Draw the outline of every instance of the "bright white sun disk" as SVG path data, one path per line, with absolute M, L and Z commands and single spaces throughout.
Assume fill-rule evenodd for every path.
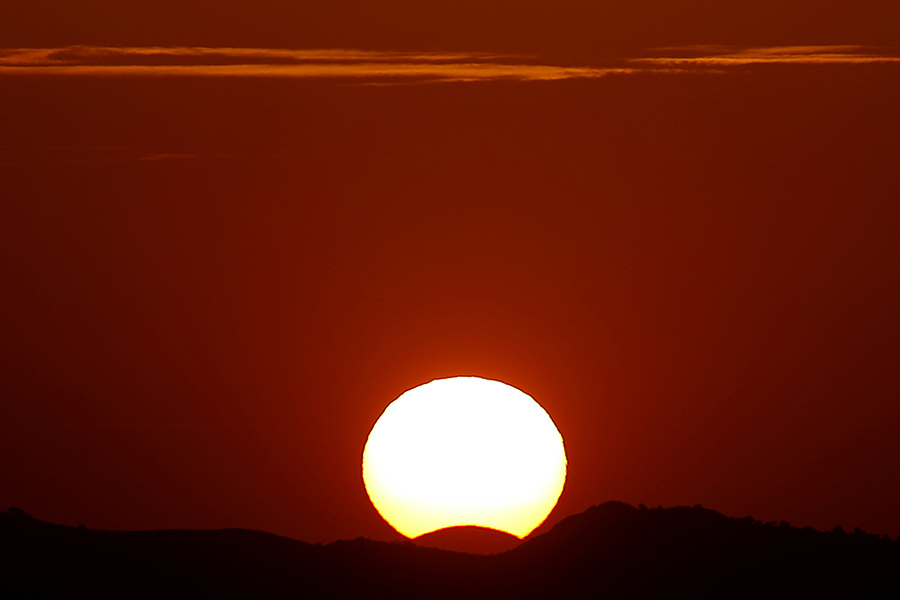
M 445 527 L 471 525 L 501 530 L 521 538 L 528 534 L 549 515 L 563 489 L 566 472 L 566 459 L 562 438 L 546 411 L 528 395 L 504 383 L 473 377 L 458 377 L 433 381 L 406 392 L 388 406 L 371 431 L 363 455 L 363 478 L 369 496 L 379 513 L 400 533 L 412 538 Z

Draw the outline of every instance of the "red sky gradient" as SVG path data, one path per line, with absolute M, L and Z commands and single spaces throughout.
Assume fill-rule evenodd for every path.
M 21 2 L 5 8 L 0 28 L 0 228 L 0 341 L 0 508 L 19 506 L 46 520 L 115 529 L 251 527 L 310 541 L 397 537 L 370 506 L 362 485 L 360 460 L 367 433 L 385 406 L 405 390 L 435 378 L 464 374 L 500 379 L 532 395 L 550 412 L 566 440 L 569 459 L 568 485 L 548 523 L 610 499 L 650 505 L 701 504 L 732 515 L 900 535 L 900 167 L 898 2 L 349 2 L 268 2 Z

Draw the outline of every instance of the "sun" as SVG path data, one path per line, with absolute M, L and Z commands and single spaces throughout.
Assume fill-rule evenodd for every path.
M 473 377 L 455 377 L 435 380 L 405 392 L 387 407 L 370 432 L 363 454 L 362 467 L 364 483 L 371 502 L 384 519 L 403 535 L 413 538 L 439 529 L 456 526 L 477 526 L 499 530 L 523 538 L 545 520 L 555 505 L 564 487 L 567 465 L 563 439 L 548 413 L 527 394 L 502 382 Z

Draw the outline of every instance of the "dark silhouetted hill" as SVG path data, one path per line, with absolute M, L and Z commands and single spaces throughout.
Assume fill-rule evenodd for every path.
M 560 521 L 553 529 L 501 554 L 482 555 L 425 548 L 410 542 L 341 541 L 322 546 L 249 530 L 114 532 L 49 524 L 32 518 L 23 511 L 0 513 L 0 598 L 462 598 L 749 598 L 772 597 L 829 598 L 900 598 L 900 542 L 864 533 L 824 532 L 756 521 L 752 518 L 734 519 L 700 507 L 645 509 L 611 501 Z
M 442 529 L 417 537 L 413 541 L 417 546 L 462 552 L 482 554 L 495 554 L 508 551 L 521 543 L 520 539 L 507 533 L 493 529 L 474 526 L 456 526 Z

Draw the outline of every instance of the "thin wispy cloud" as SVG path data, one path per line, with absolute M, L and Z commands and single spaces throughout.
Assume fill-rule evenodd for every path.
M 15 74 L 124 76 L 290 77 L 299 78 L 337 78 L 370 80 L 457 81 L 510 80 L 532 81 L 600 77 L 614 73 L 631 72 L 634 68 L 625 66 L 611 68 L 558 66 L 534 63 L 529 57 L 480 53 L 426 53 L 392 52 L 343 49 L 288 50 L 247 48 L 153 47 L 95 47 L 78 46 L 66 48 L 16 49 L 0 50 L 0 73 Z
M 420 53 L 393 51 L 377 51 L 353 49 L 279 49 L 222 47 L 218 48 L 202 47 L 126 47 L 71 46 L 62 48 L 25 48 L 0 50 L 0 64 L 27 66 L 144 65 L 179 65 L 191 66 L 225 64 L 288 64 L 344 62 L 455 62 L 497 60 L 511 56 L 485 53 Z
M 598 78 L 614 74 L 704 72 L 712 73 L 726 71 L 731 67 L 773 64 L 790 65 L 900 63 L 900 49 L 857 46 L 782 46 L 742 48 L 708 45 L 656 49 L 648 56 L 606 61 L 601 65 L 565 66 L 542 63 L 532 56 L 470 52 L 408 52 L 349 49 L 287 49 L 176 47 L 115 47 L 75 46 L 60 48 L 34 48 L 0 49 L 0 75 L 216 77 L 238 77 L 340 79 L 372 84 L 389 84 L 459 81 L 543 81 Z
M 702 67 L 726 68 L 732 66 L 740 66 L 760 64 L 804 64 L 808 65 L 839 64 L 900 63 L 900 48 L 876 48 L 849 45 L 819 46 L 784 46 L 739 48 L 719 46 L 691 46 L 675 48 L 662 48 L 658 50 L 663 56 L 629 59 L 629 63 L 636 64 L 650 65 L 657 67 Z
M 177 152 L 147 151 L 125 146 L 59 146 L 42 149 L 38 152 L 32 152 L 16 146 L 0 146 L 0 165 L 15 166 L 30 164 L 45 164 L 50 163 L 62 165 L 108 165 L 128 163 L 171 162 L 197 160 L 207 158 L 223 158 L 227 155 L 203 155 L 195 153 Z

